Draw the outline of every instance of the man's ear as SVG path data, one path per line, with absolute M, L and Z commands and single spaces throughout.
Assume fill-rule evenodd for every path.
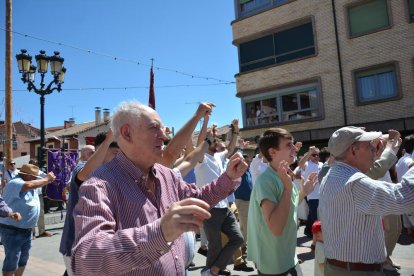
M 129 143 L 132 143 L 132 130 L 129 124 L 125 124 L 120 127 L 120 135 L 122 138 L 124 140 Z
M 277 150 L 276 149 L 271 147 L 271 148 L 268 149 L 268 151 L 269 155 L 273 158 L 271 159 L 274 159 L 274 157 L 276 154 Z

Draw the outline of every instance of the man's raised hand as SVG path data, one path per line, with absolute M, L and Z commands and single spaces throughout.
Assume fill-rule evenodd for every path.
M 161 228 L 164 238 L 167 242 L 171 242 L 177 239 L 181 234 L 185 232 L 192 231 L 197 232 L 202 225 L 204 220 L 209 219 L 211 216 L 208 210 L 210 207 L 207 203 L 199 199 L 193 198 L 189 198 L 173 203 L 170 208 L 166 211 L 165 215 L 161 219 Z
M 229 161 L 227 166 L 226 173 L 229 177 L 230 179 L 235 180 L 242 176 L 246 171 L 248 167 L 248 165 L 244 160 L 243 155 L 242 157 L 241 153 L 237 152 L 238 153 L 233 154 Z

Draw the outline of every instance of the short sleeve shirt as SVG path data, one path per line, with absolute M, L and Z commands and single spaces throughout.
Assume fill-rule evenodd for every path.
M 16 177 L 9 182 L 5 187 L 3 191 L 3 197 L 8 206 L 15 212 L 19 212 L 23 218 L 19 221 L 16 221 L 12 219 L 8 218 L 0 218 L 0 223 L 14 226 L 19 228 L 30 229 L 36 226 L 37 222 L 39 218 L 40 210 L 40 205 L 38 189 L 35 189 L 24 192 L 21 191 L 23 186 L 25 182 L 22 178 Z
M 263 217 L 261 206 L 262 201 L 266 199 L 276 203 L 280 203 L 284 188 L 283 184 L 277 174 L 270 165 L 257 179 L 255 186 L 253 188 L 250 200 L 248 218 L 248 236 L 247 240 L 248 244 L 248 259 L 255 262 L 259 271 L 265 274 L 280 274 L 285 272 L 296 265 L 297 261 L 296 253 L 297 225 L 297 208 L 299 200 L 299 193 L 297 189 L 293 184 L 292 188 L 291 199 L 288 220 L 281 236 L 277 237 L 273 235 Z

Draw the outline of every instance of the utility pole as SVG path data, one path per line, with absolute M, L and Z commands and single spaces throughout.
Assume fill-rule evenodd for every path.
M 5 113 L 6 135 L 5 144 L 3 144 L 6 160 L 3 165 L 8 169 L 10 160 L 14 159 L 13 158 L 12 145 L 12 0 L 6 0 L 6 41 L 5 74 L 5 109 Z

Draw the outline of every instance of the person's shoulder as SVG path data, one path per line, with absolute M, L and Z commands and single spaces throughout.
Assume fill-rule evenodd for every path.
M 22 178 L 17 176 L 17 177 L 12 178 L 7 184 L 6 186 L 11 185 L 23 185 L 25 182 Z
M 256 184 L 265 183 L 260 185 L 266 185 L 276 183 L 274 182 L 279 183 L 280 181 L 280 179 L 276 172 L 269 166 L 264 170 L 264 172 L 258 176 L 256 180 Z

